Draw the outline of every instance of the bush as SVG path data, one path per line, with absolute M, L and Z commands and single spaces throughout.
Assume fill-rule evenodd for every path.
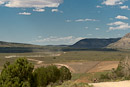
M 45 68 L 46 67 L 41 67 L 34 70 L 33 71 L 34 67 L 31 63 L 30 63 L 26 60 L 28 59 L 22 58 L 17 59 L 13 64 L 10 64 L 8 61 L 4 66 L 4 68 L 1 73 L 0 78 L 0 87 L 45 87 L 50 84 L 53 84 L 57 82 L 63 82 L 65 80 L 70 80 L 71 78 L 71 74 L 68 68 L 64 67 L 61 67 L 59 70 L 56 66 L 52 65 L 48 66 Z
M 62 82 L 66 80 L 70 80 L 72 76 L 71 77 L 71 72 L 70 71 L 67 67 L 63 66 L 60 68 L 60 81 Z
M 60 76 L 60 72 L 58 68 L 56 66 L 52 65 L 45 68 L 46 67 L 43 67 L 37 68 L 34 72 L 34 76 L 36 80 L 35 81 L 38 87 L 46 87 L 48 84 L 53 83 L 54 83 L 59 80 Z
M 30 63 L 26 60 L 28 59 L 22 58 L 18 58 L 20 59 L 16 60 L 14 64 L 10 64 L 8 61 L 4 66 L 4 68 L 1 73 L 0 78 L 0 87 L 32 87 L 32 80 L 31 80 L 33 75 L 32 72 L 34 68 L 34 66 Z
M 47 68 L 43 67 L 37 68 L 34 72 L 35 81 L 36 83 L 34 84 L 37 84 L 37 87 L 45 87 L 50 84 L 55 85 L 56 83 L 59 84 L 59 82 L 62 82 L 66 80 L 70 80 L 71 78 L 71 74 L 68 68 L 67 68 L 63 66 L 59 69 L 54 65 L 52 65 L 50 66 L 45 67 Z
M 60 71 L 55 65 L 51 65 L 51 66 L 46 67 L 48 74 L 47 72 L 48 79 L 48 83 L 54 83 L 59 80 L 60 76 Z

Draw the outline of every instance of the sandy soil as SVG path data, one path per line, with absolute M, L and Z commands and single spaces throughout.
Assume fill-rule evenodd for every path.
M 28 60 L 33 61 L 38 63 L 36 64 L 42 64 L 44 62 L 39 60 L 33 59 L 28 58 Z
M 101 62 L 95 66 L 95 67 L 88 71 L 89 72 L 99 72 L 107 70 L 111 70 L 113 68 L 117 68 L 117 67 L 119 63 L 119 61 L 103 61 Z
M 120 82 L 108 82 L 96 83 L 90 83 L 90 85 L 93 85 L 95 87 L 130 87 L 130 81 L 122 81 Z
M 83 62 L 71 62 L 65 63 L 65 64 L 74 69 L 75 72 L 72 73 L 86 73 L 87 72 L 101 62 L 99 61 L 85 61 Z

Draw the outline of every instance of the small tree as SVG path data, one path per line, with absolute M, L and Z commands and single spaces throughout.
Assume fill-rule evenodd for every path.
M 60 71 L 56 66 L 52 65 L 50 66 L 45 67 L 47 68 L 43 67 L 38 68 L 34 71 L 34 75 L 35 81 L 37 85 L 37 87 L 45 87 L 51 83 L 54 83 L 58 81 L 60 77 Z
M 63 83 L 64 80 L 70 80 L 72 76 L 71 77 L 71 72 L 70 71 L 67 67 L 63 66 L 60 68 L 60 79 Z
M 48 79 L 47 72 L 46 68 L 42 67 L 35 69 L 34 73 L 32 74 L 34 74 L 35 82 L 37 86 L 35 87 L 46 87 L 48 85 L 47 81 Z
M 51 65 L 51 66 L 46 67 L 48 74 L 47 72 L 48 80 L 48 84 L 52 82 L 53 83 L 54 83 L 59 80 L 60 76 L 60 71 L 55 65 Z
M 15 63 L 11 64 L 8 62 L 4 65 L 4 68 L 1 73 L 0 80 L 0 87 L 32 87 L 32 75 L 33 77 L 32 72 L 34 68 L 34 66 L 32 64 L 27 61 L 28 60 L 24 58 L 20 58 L 16 60 Z

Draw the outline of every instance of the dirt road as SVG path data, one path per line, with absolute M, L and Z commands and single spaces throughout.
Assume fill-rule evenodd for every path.
M 130 81 L 121 81 L 119 82 L 108 82 L 96 83 L 90 83 L 90 85 L 93 85 L 95 87 L 130 87 Z

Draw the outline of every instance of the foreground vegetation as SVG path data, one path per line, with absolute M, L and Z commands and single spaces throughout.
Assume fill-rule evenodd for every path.
M 67 82 L 65 81 L 67 80 L 69 80 L 71 77 L 70 71 L 65 67 L 57 68 L 57 67 L 52 65 L 47 67 L 41 67 L 34 70 L 34 65 L 32 64 L 36 64 L 34 61 L 30 63 L 26 60 L 29 58 L 43 61 L 49 65 L 53 63 L 60 63 L 74 61 L 74 62 L 85 61 L 118 61 L 123 60 L 126 56 L 126 55 L 130 56 L 130 51 L 124 51 L 120 50 L 122 51 L 79 51 L 61 52 L 51 52 L 33 53 L 0 53 L 0 68 L 3 69 L 0 76 L 0 87 L 47 87 L 45 86 L 52 87 L 81 87 L 90 87 L 85 83 L 75 83 L 74 81 L 78 79 L 84 79 L 84 77 L 91 82 L 94 82 L 95 77 L 99 81 L 115 81 L 129 79 L 129 78 L 123 75 L 122 74 L 122 68 L 120 67 L 119 66 L 123 64 L 122 63 L 121 61 L 120 63 L 117 69 L 113 69 L 112 71 L 99 72 L 93 73 L 78 73 L 72 74 L 72 79 L 71 81 Z M 27 59 L 22 58 L 18 59 L 16 58 L 18 57 L 8 58 L 3 58 L 6 56 L 11 56 L 14 55 L 23 57 L 27 57 Z M 42 57 L 32 57 L 30 56 L 40 55 Z M 60 54 L 59 56 L 51 55 L 53 54 Z M 3 64 L 6 62 L 4 61 L 9 61 L 10 63 Z M 15 63 L 12 62 L 16 59 Z M 24 77 L 24 75 L 27 75 L 27 77 Z M 66 75 L 67 75 L 67 77 L 63 77 Z M 24 69 L 26 70 L 24 73 Z M 53 79 L 51 78 L 49 77 L 53 77 Z M 84 66 L 87 67 L 88 65 Z M 29 73 L 26 72 L 30 71 L 29 72 Z M 21 61 L 22 63 L 19 62 Z M 125 68 L 128 69 L 130 68 Z M 128 70 L 123 70 L 126 71 Z M 3 66 L 4 64 L 4 68 Z
M 126 80 L 130 80 L 130 60 L 128 57 L 120 61 L 119 65 L 118 65 L 117 69 L 113 69 L 113 70 L 105 74 L 102 74 L 100 78 L 98 79 L 101 81 L 115 81 Z
M 23 58 L 19 58 L 21 59 L 17 59 L 13 64 L 11 64 L 8 62 L 5 64 L 0 76 L 0 87 L 45 87 L 50 84 L 58 83 L 62 83 L 67 80 L 70 80 L 71 78 L 71 74 L 68 68 L 64 67 L 64 66 L 60 68 L 57 68 L 57 67 L 53 65 L 45 67 L 37 68 L 35 71 L 34 68 L 33 64 L 28 62 L 27 59 Z

